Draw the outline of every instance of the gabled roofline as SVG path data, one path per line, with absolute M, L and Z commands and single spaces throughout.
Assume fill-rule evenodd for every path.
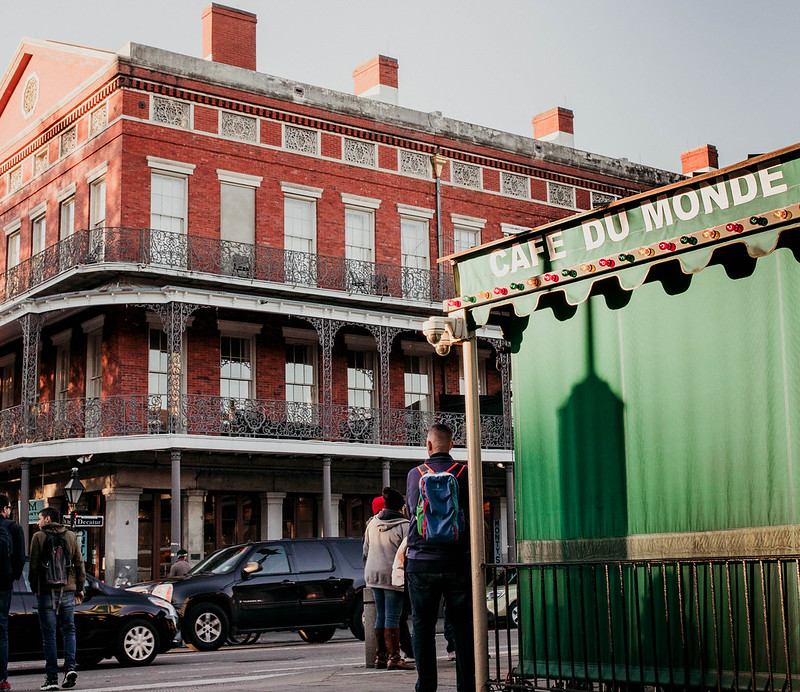
M 49 110 L 35 119 L 13 139 L 4 143 L 0 141 L 0 160 L 4 159 L 2 153 L 8 150 L 41 122 L 65 104 L 97 77 L 117 56 L 116 52 L 53 40 L 46 40 L 22 38 L 12 60 L 2 77 L 0 84 L 0 115 L 2 114 L 24 71 L 31 59 L 37 52 L 49 50 L 92 58 L 103 61 L 103 65 L 75 89 L 65 95 Z

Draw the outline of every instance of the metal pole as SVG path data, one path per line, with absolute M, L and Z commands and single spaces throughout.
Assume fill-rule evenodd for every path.
M 331 497 L 331 457 L 327 456 L 323 458 L 323 500 L 322 504 L 323 516 L 323 537 L 330 537 L 332 534 Z
M 383 487 L 390 486 L 390 469 L 391 463 L 389 459 L 382 459 L 382 481 Z
M 483 692 L 487 689 L 488 679 L 488 613 L 486 605 L 486 584 L 484 568 L 485 552 L 484 538 L 483 493 L 478 382 L 477 338 L 472 332 L 468 339 L 462 343 L 463 360 L 466 390 L 465 402 L 469 489 L 469 507 L 471 559 L 473 626 L 475 669 L 475 692 Z
M 515 466 L 507 463 L 505 468 L 506 474 L 507 515 L 508 556 L 508 562 L 516 562 L 516 543 L 515 520 L 516 513 L 514 476 Z
M 181 449 L 172 449 L 170 453 L 171 459 L 171 531 L 170 561 L 173 565 L 177 560 L 177 554 L 181 545 Z
M 21 459 L 20 464 L 21 477 L 20 486 L 20 510 L 19 523 L 22 527 L 24 538 L 24 550 L 27 555 L 29 544 L 29 520 L 30 482 L 30 459 Z

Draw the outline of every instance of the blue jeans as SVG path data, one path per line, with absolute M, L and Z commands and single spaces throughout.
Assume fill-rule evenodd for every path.
M 414 629 L 413 645 L 417 671 L 416 692 L 434 692 L 437 688 L 436 627 L 440 602 L 443 596 L 448 620 L 451 625 L 456 655 L 457 692 L 475 692 L 471 584 L 468 569 L 456 571 L 438 572 L 406 572 L 406 581 L 412 606 L 412 618 Z
M 55 597 L 48 591 L 37 595 L 38 614 L 43 643 L 47 678 L 56 678 L 58 674 L 58 655 L 56 635 L 56 625 L 61 630 L 64 646 L 64 671 L 75 668 L 76 641 L 74 621 L 74 592 L 68 590 L 61 593 L 59 606 L 59 592 L 55 592 Z M 58 612 L 54 608 L 54 597 Z
M 403 604 L 404 593 L 401 591 L 396 591 L 388 589 L 372 588 L 376 610 L 376 614 L 375 629 L 390 628 L 398 628 Z
M 12 591 L 0 591 L 0 682 L 7 680 L 8 672 L 7 668 L 8 664 L 8 627 L 9 613 L 12 594 Z

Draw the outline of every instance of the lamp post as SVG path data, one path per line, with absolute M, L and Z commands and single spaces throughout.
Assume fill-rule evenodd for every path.
M 483 526 L 483 485 L 480 428 L 480 408 L 478 390 L 477 338 L 475 332 L 468 329 L 466 311 L 462 310 L 451 312 L 448 317 L 434 316 L 423 323 L 423 334 L 439 355 L 446 356 L 452 345 L 461 345 L 465 380 L 465 412 L 467 439 L 467 457 L 469 492 L 469 510 L 473 620 L 473 642 L 475 662 L 475 692 L 484 692 L 487 687 L 489 674 L 488 661 L 488 611 L 486 606 L 485 549 Z
M 77 506 L 81 499 L 85 489 L 78 477 L 78 468 L 74 466 L 71 470 L 71 477 L 64 487 L 64 491 L 66 496 L 69 508 L 70 514 L 74 514 Z

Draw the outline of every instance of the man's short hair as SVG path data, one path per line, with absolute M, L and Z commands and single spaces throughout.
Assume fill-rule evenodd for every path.
M 11 505 L 8 495 L 4 494 L 5 493 L 0 493 L 0 512 L 7 507 Z
M 182 558 L 186 558 L 188 554 L 186 550 L 184 549 L 180 549 L 177 553 L 177 557 L 179 558 L 184 557 Z
M 449 443 L 453 438 L 453 434 L 451 428 L 445 424 L 441 423 L 434 423 L 428 430 L 428 436 L 433 436 L 442 441 Z
M 52 523 L 60 523 L 61 516 L 59 511 L 52 507 L 48 506 L 39 511 L 39 514 L 45 518 L 49 518 Z

